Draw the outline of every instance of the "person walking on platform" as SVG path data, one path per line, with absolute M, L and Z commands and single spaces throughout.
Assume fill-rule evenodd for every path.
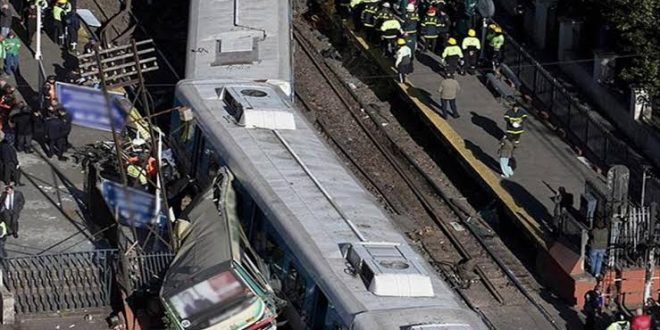
M 630 324 L 623 313 L 619 312 L 617 313 L 616 313 L 614 317 L 614 321 L 605 329 L 607 330 L 630 330 Z
M 507 138 L 516 144 L 518 144 L 520 140 L 520 136 L 524 133 L 524 129 L 523 124 L 527 117 L 527 113 L 520 109 L 519 105 L 513 105 L 511 109 L 506 112 L 504 116 L 506 123 L 506 132 Z
M 406 75 L 412 73 L 413 69 L 412 58 L 412 50 L 407 44 L 405 39 L 401 38 L 396 40 L 399 47 L 396 52 L 395 66 L 397 70 L 398 74 L 398 78 L 400 83 L 405 83 Z
M 492 64 L 494 69 L 498 67 L 501 62 L 501 50 L 504 44 L 505 39 L 501 27 L 495 26 L 492 32 L 489 36 L 488 41 L 490 52 L 490 60 Z
M 403 33 L 404 31 L 405 38 L 409 46 L 413 53 L 413 59 L 415 50 L 416 52 L 417 32 L 419 21 L 419 16 L 417 12 L 414 4 L 409 3 L 406 8 L 406 12 L 400 17 Z
M 384 53 L 390 56 L 394 54 L 395 47 L 395 43 L 398 37 L 402 35 L 403 33 L 401 25 L 397 19 L 392 15 L 386 16 L 381 21 L 379 29 L 380 29 L 383 46 Z M 387 2 L 384 4 L 388 4 Z
M 460 47 L 457 45 L 457 41 L 453 38 L 449 38 L 447 42 L 449 44 L 445 48 L 442 54 L 442 59 L 445 66 L 445 70 L 446 74 L 450 75 L 454 75 L 457 70 L 462 73 L 461 63 L 463 59 L 463 54 Z
M 11 30 L 12 22 L 13 18 L 12 11 L 7 0 L 2 0 L 0 7 L 0 29 L 2 36 L 6 38 Z
M 23 15 L 24 24 L 27 32 L 26 46 L 31 47 L 32 43 L 32 39 L 33 39 L 37 29 L 37 17 L 38 13 L 37 6 L 35 2 L 31 2 L 29 6 L 25 8 Z
M 53 22 L 53 32 L 55 40 L 59 46 L 65 45 L 65 40 L 66 38 L 65 33 L 66 23 L 65 19 L 67 14 L 71 11 L 71 4 L 66 0 L 57 0 L 56 5 L 52 8 Z
M 373 43 L 377 41 L 376 35 L 376 31 L 377 15 L 379 8 L 379 1 L 373 1 L 365 3 L 360 15 L 361 19 L 361 24 L 365 31 L 365 35 L 368 41 Z
M 2 45 L 4 46 L 6 54 L 5 53 L 4 70 L 5 74 L 9 75 L 16 74 L 19 70 L 19 51 L 21 46 L 21 42 L 14 32 L 10 31 L 7 38 L 3 41 Z
M 437 14 L 438 32 L 439 32 L 438 37 L 438 43 L 443 49 L 437 51 L 441 53 L 444 49 L 445 45 L 449 39 L 449 35 L 452 23 L 450 18 L 448 14 L 441 10 L 438 10 Z
M 7 185 L 15 181 L 18 185 L 22 185 L 21 180 L 20 164 L 18 160 L 17 153 L 11 142 L 4 138 L 4 135 L 2 135 L 2 141 L 0 141 L 0 165 L 1 169 L 0 173 L 2 176 L 2 181 Z
M 420 23 L 421 27 L 420 29 L 421 39 L 423 41 L 424 51 L 435 52 L 438 38 L 440 33 L 439 26 L 438 18 L 436 15 L 436 10 L 433 6 L 427 10 L 426 14 Z
M 448 74 L 446 78 L 441 81 L 438 91 L 441 97 L 441 105 L 442 115 L 444 119 L 448 118 L 448 110 L 451 106 L 452 113 L 452 117 L 459 118 L 460 116 L 458 112 L 455 99 L 460 91 L 460 87 L 459 83 L 455 80 L 453 74 Z
M 69 159 L 63 155 L 66 148 L 66 134 L 65 136 L 66 129 L 65 124 L 61 118 L 59 118 L 56 111 L 49 113 L 47 118 L 45 122 L 45 129 L 48 141 L 48 148 L 52 154 L 56 155 L 60 161 L 65 161 Z
M 80 28 L 80 23 L 77 14 L 75 10 L 70 10 L 65 16 L 65 20 L 67 32 L 68 40 L 68 47 L 71 52 L 78 53 L 77 49 L 78 39 L 78 32 Z
M 476 69 L 479 56 L 479 53 L 481 49 L 481 45 L 480 41 L 476 36 L 476 31 L 473 29 L 468 29 L 468 36 L 463 39 L 461 47 L 464 53 L 465 59 L 465 65 L 467 68 L 467 72 L 472 75 L 475 74 Z
M 18 111 L 10 115 L 10 121 L 14 127 L 16 136 L 15 149 L 19 152 L 31 153 L 32 149 L 31 144 L 32 140 L 33 120 L 33 111 L 29 106 L 22 102 L 16 107 Z
M 51 101 L 56 99 L 56 76 L 52 75 L 51 75 L 47 77 L 46 81 L 42 87 L 41 94 L 42 92 L 43 104 L 45 105 L 49 105 Z
M 589 255 L 590 269 L 591 274 L 597 278 L 600 278 L 602 266 L 607 249 L 609 240 L 609 231 L 604 220 L 599 218 L 595 221 L 594 227 L 589 233 L 591 238 L 590 245 L 590 251 Z
M 72 129 L 72 125 L 73 115 L 63 107 L 61 107 L 58 111 L 58 115 L 61 120 L 62 120 L 64 127 L 63 136 L 64 134 L 64 152 L 65 152 L 69 151 L 67 150 L 72 147 L 68 140 L 70 133 Z
M 13 182 L 7 185 L 4 192 L 0 196 L 0 213 L 1 217 L 7 224 L 8 230 L 8 234 L 11 234 L 14 238 L 18 238 L 20 213 L 24 207 L 25 201 L 23 194 L 19 191 L 14 189 Z
M 651 330 L 651 317 L 648 315 L 644 314 L 644 312 L 642 308 L 637 308 L 633 317 L 631 321 L 631 330 Z
M 514 146 L 505 136 L 501 139 L 498 151 L 499 162 L 502 174 L 501 175 L 502 177 L 507 178 L 513 176 L 514 172 L 510 165 L 510 160 L 513 156 Z

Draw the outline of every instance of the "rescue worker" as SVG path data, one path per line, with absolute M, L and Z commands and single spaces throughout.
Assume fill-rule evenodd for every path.
M 458 46 L 455 38 L 449 38 L 447 42 L 448 46 L 444 50 L 442 54 L 442 58 L 444 62 L 445 66 L 445 72 L 449 75 L 455 74 L 457 70 L 462 71 L 460 67 L 461 63 L 463 59 L 463 54 L 460 47 Z
M 53 26 L 53 33 L 54 37 L 57 41 L 58 45 L 63 46 L 65 43 L 65 18 L 67 14 L 71 11 L 71 4 L 66 0 L 57 0 L 56 5 L 52 8 Z
M 630 324 L 626 319 L 625 315 L 623 313 L 619 312 L 615 314 L 614 321 L 605 329 L 608 330 L 629 330 L 630 328 Z
M 381 33 L 381 37 L 382 39 L 384 52 L 388 55 L 394 54 L 395 44 L 398 37 L 404 33 L 399 22 L 391 13 L 388 15 L 386 10 L 383 14 L 379 15 L 380 24 L 379 29 Z M 389 8 L 389 4 L 390 3 L 386 2 L 383 4 L 384 8 Z
M 53 75 L 49 75 L 47 79 L 42 88 L 42 95 L 44 102 L 44 104 L 48 105 L 51 101 L 56 99 L 56 87 L 55 89 L 56 81 L 56 77 Z
M 80 28 L 80 23 L 77 14 L 73 9 L 65 15 L 65 19 L 68 39 L 68 46 L 70 51 L 77 53 L 78 36 L 78 32 Z
M 493 30 L 492 35 L 491 33 L 490 38 L 488 41 L 490 52 L 490 60 L 494 68 L 498 68 L 501 60 L 501 49 L 504 44 L 504 37 L 502 29 L 497 25 Z
M 527 117 L 527 113 L 523 110 L 522 111 L 518 105 L 513 105 L 511 109 L 506 112 L 504 116 L 506 123 L 506 132 L 507 138 L 516 144 L 519 144 L 520 136 L 523 134 L 524 130 L 523 124 Z
M 414 4 L 410 3 L 406 6 L 406 11 L 400 18 L 402 26 L 402 29 L 406 37 L 406 40 L 411 49 L 414 58 L 414 53 L 416 49 L 417 33 L 418 26 L 419 22 L 419 16 L 417 12 Z
M 365 6 L 365 0 L 351 0 L 349 1 L 337 0 L 344 3 L 348 2 L 348 5 L 346 9 L 351 15 L 354 27 L 356 31 L 360 31 L 362 26 L 361 21 L 361 15 L 363 10 Z M 340 14 L 341 16 L 341 11 Z
M 147 176 L 147 172 L 144 166 L 143 167 L 140 160 L 136 163 L 132 163 L 127 165 L 126 171 L 129 181 L 129 183 L 132 187 L 146 189 L 148 182 Z
M 7 37 L 11 29 L 12 21 L 12 11 L 10 7 L 9 8 L 9 3 L 5 0 L 3 0 L 0 9 L 0 29 L 2 37 Z
M 448 15 L 444 11 L 440 10 L 437 14 L 438 32 L 439 32 L 438 37 L 438 44 L 444 47 L 445 43 L 448 41 L 450 29 L 452 24 L 450 19 Z
M 62 120 L 64 129 L 63 133 L 64 141 L 64 152 L 67 152 L 69 148 L 73 147 L 72 146 L 69 142 L 68 138 L 72 129 L 72 125 L 73 115 L 63 107 L 58 108 L 58 115 L 61 120 Z
M 413 69 L 412 64 L 412 50 L 407 44 L 406 40 L 402 38 L 397 38 L 397 44 L 399 47 L 396 52 L 395 66 L 397 70 L 398 74 L 398 78 L 400 83 L 405 83 L 405 79 L 406 75 L 412 73 Z
M 597 317 L 601 314 L 603 305 L 602 286 L 603 286 L 602 282 L 597 282 L 593 289 L 585 293 L 584 298 L 584 304 L 583 311 L 586 316 L 585 325 L 584 330 L 596 330 L 596 321 Z
M 376 42 L 376 31 L 377 15 L 379 7 L 379 3 L 377 2 L 369 2 L 365 4 L 363 9 L 361 12 L 361 24 L 364 28 L 367 41 L 372 42 Z
M 467 72 L 472 75 L 475 74 L 477 63 L 479 56 L 479 52 L 481 49 L 481 45 L 480 41 L 476 36 L 476 31 L 473 29 L 468 29 L 468 36 L 463 39 L 461 47 L 464 53 L 465 59 L 465 67 L 467 67 Z
M 438 37 L 440 32 L 438 19 L 436 15 L 436 9 L 432 7 L 427 10 L 426 14 L 420 23 L 421 27 L 420 29 L 421 39 L 424 45 L 424 50 L 427 51 L 435 52 Z

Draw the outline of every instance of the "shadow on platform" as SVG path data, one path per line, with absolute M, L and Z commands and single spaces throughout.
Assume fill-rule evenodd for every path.
M 500 129 L 496 122 L 488 117 L 482 116 L 473 111 L 470 112 L 472 117 L 471 122 L 475 125 L 483 129 L 487 133 L 499 141 L 504 135 L 504 130 Z
M 525 209 L 533 218 L 540 222 L 547 222 L 551 217 L 546 208 L 537 198 L 521 185 L 516 182 L 508 180 L 502 180 L 500 184 L 505 190 L 509 192 L 518 206 Z

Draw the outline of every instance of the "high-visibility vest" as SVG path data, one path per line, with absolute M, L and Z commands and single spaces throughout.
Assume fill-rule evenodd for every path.
M 59 6 L 54 6 L 52 10 L 53 17 L 55 21 L 61 22 L 63 14 L 65 13 L 65 9 L 63 7 Z
M 354 8 L 360 4 L 364 2 L 364 0 L 351 0 L 349 4 L 350 9 L 351 8 Z
M 457 45 L 453 45 L 445 48 L 442 55 L 442 58 L 445 59 L 452 56 L 458 56 L 459 58 L 463 58 L 463 54 L 459 46 Z
M 0 238 L 5 238 L 3 237 L 7 236 L 7 226 L 5 222 L 3 221 L 1 222 L 0 223 Z
M 400 30 L 401 28 L 399 21 L 393 18 L 390 19 L 386 20 L 382 23 L 380 29 L 383 32 L 390 30 Z
M 415 12 L 408 12 L 402 18 L 402 25 L 404 32 L 411 34 L 416 33 L 417 31 L 417 27 L 419 20 L 419 15 Z
M 464 50 L 466 50 L 470 47 L 475 47 L 476 49 L 480 49 L 481 45 L 480 46 L 480 41 L 478 38 L 474 37 L 467 37 L 463 39 L 461 48 Z
M 146 171 L 145 169 L 139 166 L 132 164 L 130 164 L 127 168 L 127 175 L 133 178 L 138 180 L 138 181 L 141 185 L 145 185 L 147 184 L 147 180 Z
M 490 39 L 489 43 L 492 48 L 498 52 L 503 45 L 504 43 L 504 36 L 500 34 L 501 35 L 497 35 Z

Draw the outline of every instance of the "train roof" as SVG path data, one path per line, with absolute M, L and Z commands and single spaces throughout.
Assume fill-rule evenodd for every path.
M 193 286 L 198 283 L 206 280 L 212 276 L 229 269 L 231 260 L 240 261 L 239 234 L 236 230 L 240 224 L 230 225 L 230 219 L 221 216 L 214 202 L 212 189 L 208 189 L 205 193 L 197 197 L 189 208 L 189 212 L 185 212 L 182 216 L 191 222 L 181 246 L 167 271 L 162 289 L 163 296 L 168 297 Z
M 186 65 L 186 79 L 231 78 L 239 76 L 243 79 L 258 80 L 279 80 L 287 83 L 292 81 L 291 50 L 290 37 L 291 7 L 288 0 L 190 0 L 190 18 L 188 34 L 188 47 Z
M 428 268 L 418 254 L 412 251 L 404 238 L 394 226 L 370 193 L 364 189 L 307 122 L 299 111 L 287 103 L 287 110 L 295 120 L 295 129 L 277 129 L 247 128 L 236 123 L 228 106 L 219 90 L 239 89 L 268 91 L 269 96 L 281 94 L 278 89 L 257 83 L 241 83 L 218 80 L 208 81 L 181 81 L 177 88 L 177 99 L 192 108 L 198 124 L 221 157 L 259 205 L 270 221 L 301 261 L 303 267 L 314 275 L 319 285 L 347 324 L 353 324 L 358 328 L 368 329 L 380 324 L 399 325 L 414 324 L 417 319 L 413 310 L 424 309 L 431 315 L 425 319 L 452 320 L 453 324 L 466 324 L 479 330 L 484 327 L 476 315 L 457 299 L 454 292 Z M 433 292 L 431 296 L 380 296 L 359 277 L 347 273 L 347 261 L 341 248 L 347 243 L 357 245 L 362 243 L 354 231 L 335 208 L 333 202 L 369 242 L 391 242 L 399 244 L 398 250 L 386 249 L 379 246 L 369 251 L 373 256 L 382 255 L 403 254 L 410 266 L 400 267 L 411 275 L 428 275 Z M 380 311 L 390 314 L 390 319 L 368 318 L 364 313 Z M 332 201 L 325 196 L 312 177 L 326 190 Z M 433 317 L 441 311 L 452 311 L 449 315 Z M 278 95 L 284 101 L 285 95 Z

